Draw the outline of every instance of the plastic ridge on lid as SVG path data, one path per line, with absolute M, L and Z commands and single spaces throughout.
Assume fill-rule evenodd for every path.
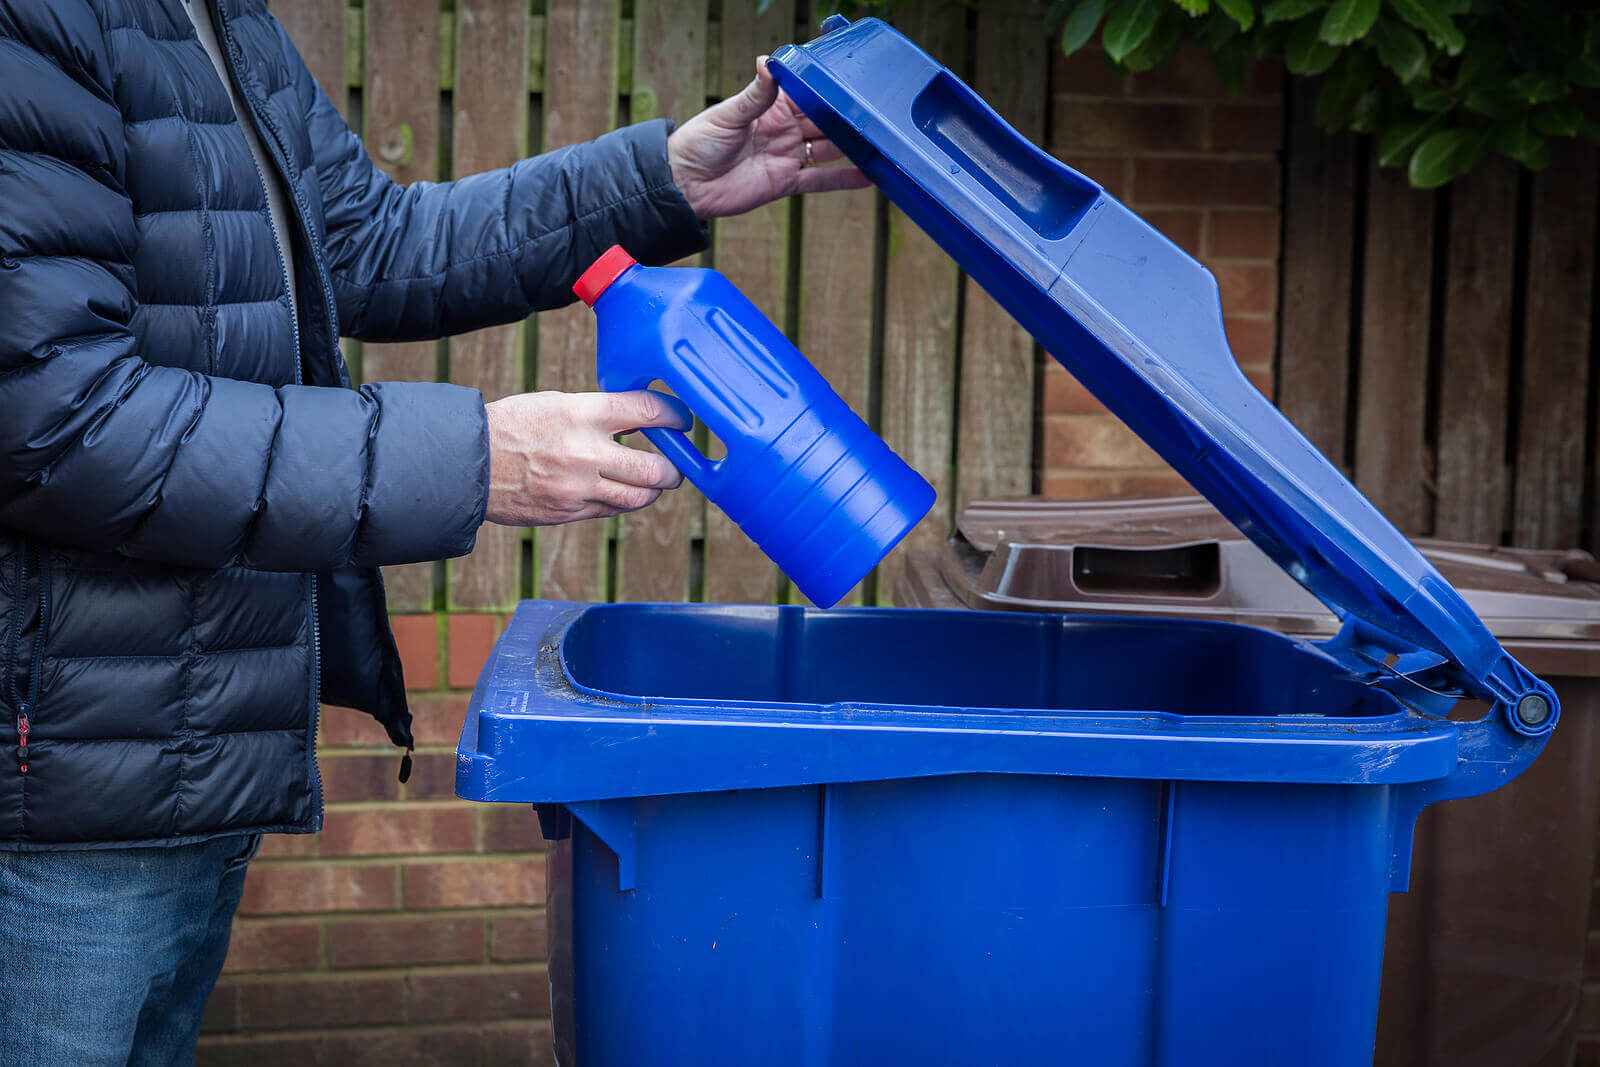
M 612 245 L 588 268 L 578 278 L 572 288 L 574 293 L 587 305 L 591 307 L 610 285 L 628 269 L 637 265 L 637 261 L 619 245 Z
M 794 103 L 1052 355 L 1276 563 L 1334 611 L 1346 626 L 1323 650 L 1348 670 L 1432 715 L 1466 695 L 1490 702 L 1518 733 L 1536 737 L 1551 730 L 1559 714 L 1554 692 L 1514 661 L 1437 569 L 1242 375 L 1223 332 L 1218 286 L 1208 270 L 1094 183 L 1029 142 L 952 73 L 881 20 L 830 17 L 822 37 L 774 51 L 769 66 Z

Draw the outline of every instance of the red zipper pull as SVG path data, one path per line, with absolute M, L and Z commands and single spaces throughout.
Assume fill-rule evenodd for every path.
M 19 714 L 17 721 L 19 737 L 19 745 L 17 751 L 17 757 L 19 764 L 19 773 L 28 774 L 28 739 L 30 724 L 26 714 Z

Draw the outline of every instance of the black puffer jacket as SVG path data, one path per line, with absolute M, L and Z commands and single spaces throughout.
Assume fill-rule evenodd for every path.
M 352 391 L 335 338 L 423 339 L 505 322 L 565 301 L 577 272 L 615 240 L 657 263 L 694 251 L 704 237 L 665 164 L 666 123 L 647 124 L 469 180 L 397 187 L 376 170 L 260 0 L 212 0 L 230 70 L 291 197 L 301 315 L 294 322 L 258 172 L 227 95 L 178 0 L 0 0 L 0 753 L 0 848 L 189 842 L 231 832 L 316 830 L 321 805 L 313 746 L 318 698 L 372 712 L 398 744 L 410 743 L 409 715 L 375 566 L 466 553 L 485 512 L 487 461 L 483 404 L 475 391 L 437 384 L 376 384 Z

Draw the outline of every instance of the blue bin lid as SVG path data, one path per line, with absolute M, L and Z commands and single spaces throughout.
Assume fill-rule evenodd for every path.
M 832 16 L 818 39 L 777 49 L 769 62 L 781 86 L 830 139 L 1093 393 L 1275 561 L 1345 621 L 1342 630 L 1322 647 L 1341 663 L 1421 710 L 1442 715 L 1462 695 L 1484 700 L 1505 713 L 1516 730 L 1533 737 L 1552 728 L 1559 712 L 1554 692 L 1514 660 L 1434 566 L 1243 376 L 1225 339 L 1216 280 L 1207 269 L 1091 181 L 1028 142 L 953 74 L 880 19 Z

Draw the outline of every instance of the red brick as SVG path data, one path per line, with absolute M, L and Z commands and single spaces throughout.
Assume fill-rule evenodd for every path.
M 549 1067 L 555 1057 L 552 1031 L 548 1022 L 534 1021 L 487 1027 L 481 1031 L 484 1048 L 484 1063 L 502 1067 Z
M 1578 1031 L 1584 1033 L 1600 1032 L 1600 983 L 1585 983 L 1582 988 L 1578 1014 Z
M 490 921 L 490 958 L 497 962 L 543 961 L 548 957 L 548 928 L 547 917 L 542 911 L 531 913 L 496 915 Z
M 545 867 L 543 856 L 527 859 L 468 860 L 410 864 L 404 868 L 404 899 L 406 908 L 447 908 L 543 905 L 545 898 Z
M 318 839 L 316 835 L 306 834 L 272 833 L 264 835 L 261 846 L 256 856 L 256 860 L 286 858 L 316 857 L 318 850 Z
M 1158 210 L 1140 212 L 1142 218 L 1185 251 L 1197 258 L 1201 257 L 1201 235 L 1203 212 L 1196 209 Z
M 443 852 L 473 851 L 475 844 L 475 811 L 463 801 L 448 807 L 404 805 L 396 804 L 376 809 L 329 809 L 321 836 L 323 856 L 400 854 L 409 855 Z
M 341 755 L 320 757 L 319 764 L 323 782 L 325 800 L 333 802 L 385 800 L 399 797 L 400 785 L 398 781 L 399 753 L 387 753 L 382 755 Z
M 1064 104 L 1054 110 L 1050 143 L 1060 151 L 1069 152 L 1082 149 L 1163 150 L 1199 149 L 1205 145 L 1206 112 L 1202 106 L 1171 103 L 1143 103 L 1135 101 L 1111 101 L 1081 100 Z
M 432 917 L 423 919 L 411 918 L 331 921 L 327 931 L 330 965 L 335 968 L 374 967 L 425 964 L 477 963 L 484 959 L 484 919 L 476 917 Z
M 459 739 L 469 704 L 469 695 L 464 693 L 421 696 L 412 696 L 410 703 L 413 719 L 413 732 L 417 744 L 446 744 L 454 746 Z
M 320 720 L 321 746 L 344 746 L 391 747 L 391 743 L 383 727 L 369 715 L 355 710 L 335 707 L 324 707 Z M 411 697 L 410 702 L 414 705 L 419 698 Z
M 1218 210 L 1211 213 L 1210 255 L 1214 257 L 1277 260 L 1279 253 L 1279 217 L 1276 211 L 1236 211 Z
M 413 1021 L 517 1019 L 549 1016 L 549 982 L 546 970 L 540 966 L 412 974 L 407 983 L 407 1013 Z
M 1153 70 L 1130 74 L 1132 94 L 1137 97 L 1221 98 L 1227 95 L 1217 75 L 1215 65 L 1209 52 L 1195 45 L 1185 45 L 1168 62 Z
M 238 1013 L 239 995 L 237 987 L 227 983 L 219 983 L 213 989 L 208 999 L 202 1018 L 200 1032 L 204 1034 L 230 1032 L 238 1029 Z
M 348 1034 L 256 1034 L 202 1040 L 197 1050 L 197 1067 L 281 1067 L 286 1064 L 349 1067 L 478 1067 L 484 1063 L 497 1065 L 507 1061 L 483 1058 L 483 1040 L 476 1026 L 443 1029 L 411 1030 L 399 1029 L 363 1030 Z
M 254 915 L 348 911 L 392 910 L 399 905 L 397 870 L 389 865 L 337 865 L 286 863 L 252 865 L 249 870 L 239 911 L 243 915 Z
M 497 616 L 490 614 L 452 614 L 448 618 L 447 680 L 452 688 L 471 688 L 475 683 L 478 674 L 487 660 L 499 631 Z
M 405 987 L 403 978 L 358 978 L 305 976 L 279 980 L 242 982 L 239 986 L 241 1026 L 247 1030 L 288 1029 L 395 1023 L 405 1022 Z
M 1276 322 L 1272 319 L 1255 319 L 1224 317 L 1224 328 L 1231 349 L 1237 362 L 1243 366 L 1252 367 L 1269 367 L 1273 361 L 1276 343 Z
M 482 836 L 483 851 L 494 852 L 541 850 L 546 846 L 535 813 L 526 805 L 495 804 L 480 806 L 479 816 Z
M 1123 479 L 1123 493 L 1163 493 L 1187 491 L 1193 491 L 1186 481 L 1174 471 L 1164 470 L 1130 474 Z
M 1045 412 L 1054 413 L 1080 413 L 1103 412 L 1105 407 L 1073 377 L 1063 369 L 1047 370 L 1043 377 L 1042 405 Z
M 1112 415 L 1053 415 L 1046 419 L 1045 436 L 1045 457 L 1047 466 L 1081 468 L 1150 468 L 1161 464 L 1157 456 L 1130 430 Z
M 1591 1036 L 1589 1037 L 1580 1037 L 1576 1049 L 1576 1056 L 1573 1067 L 1600 1067 L 1600 1037 Z
M 1045 470 L 1041 477 L 1041 492 L 1045 497 L 1064 500 L 1076 500 L 1093 499 L 1118 495 L 1121 491 L 1122 479 L 1119 475 L 1104 473 L 1087 473 L 1076 471 L 1057 471 Z
M 391 615 L 390 622 L 401 658 L 406 687 L 410 689 L 433 689 L 439 685 L 439 651 L 440 647 L 438 619 L 435 614 Z
M 1069 56 L 1064 55 L 1054 40 L 1050 51 L 1052 56 L 1049 83 L 1052 93 L 1112 97 L 1121 97 L 1128 91 L 1129 79 L 1112 65 L 1103 50 L 1097 47 L 1086 47 Z M 1070 106 L 1063 102 L 1056 102 L 1055 107 Z
M 1218 104 L 1213 107 L 1211 117 L 1211 148 L 1220 151 L 1262 152 L 1277 152 L 1283 145 L 1283 118 L 1281 109 L 1275 102 L 1260 104 Z
M 416 753 L 414 758 L 412 775 L 404 787 L 407 799 L 447 799 L 455 796 L 456 758 L 454 752 L 444 753 Z M 454 720 L 457 734 L 459 734 L 460 720 Z
M 1134 163 L 1133 203 L 1141 204 L 1249 205 L 1274 206 L 1277 201 L 1279 175 L 1277 165 L 1271 160 L 1234 160 L 1211 158 L 1141 158 Z
M 1128 160 L 1122 156 L 1108 156 L 1087 154 L 1080 152 L 1063 152 L 1058 150 L 1055 154 L 1070 166 L 1082 173 L 1098 184 L 1109 194 L 1119 200 L 1128 200 L 1128 191 L 1126 177 Z
M 1275 311 L 1277 299 L 1277 271 L 1273 265 L 1222 263 L 1213 267 L 1220 290 L 1222 308 L 1226 314 L 1269 313 Z
M 228 953 L 223 969 L 224 973 L 267 971 L 303 970 L 318 967 L 322 959 L 322 929 L 320 923 L 299 921 L 263 921 L 239 920 L 233 925 Z
M 1255 388 L 1271 401 L 1274 397 L 1275 377 L 1271 369 L 1245 369 L 1246 376 Z

